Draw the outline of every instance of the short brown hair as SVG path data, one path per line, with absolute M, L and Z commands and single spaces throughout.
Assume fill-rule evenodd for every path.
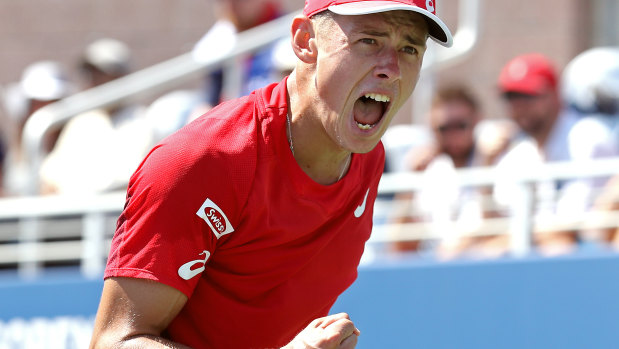
M 479 111 L 479 106 L 477 98 L 474 95 L 469 88 L 464 85 L 460 84 L 456 84 L 454 85 L 444 86 L 438 89 L 434 95 L 431 106 L 433 108 L 440 104 L 452 101 L 460 101 L 470 106 L 471 109 L 475 112 Z

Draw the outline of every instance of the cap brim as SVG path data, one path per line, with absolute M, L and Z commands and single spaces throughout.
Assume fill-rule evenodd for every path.
M 528 79 L 530 80 L 519 82 L 504 82 L 500 83 L 499 88 L 501 91 L 501 93 L 516 93 L 535 96 L 542 94 L 545 89 L 548 88 L 548 84 L 544 81 L 540 79 L 533 79 L 535 80 Z
M 449 47 L 453 46 L 453 37 L 450 31 L 443 21 L 431 12 L 416 6 L 399 3 L 395 3 L 391 1 L 361 1 L 328 6 L 328 10 L 340 15 L 359 15 L 375 13 L 398 10 L 406 10 L 416 12 L 425 16 L 429 27 L 429 34 L 431 38 L 442 46 Z

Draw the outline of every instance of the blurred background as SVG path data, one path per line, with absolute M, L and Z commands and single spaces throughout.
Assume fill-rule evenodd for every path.
M 619 339 L 615 326 L 619 305 L 619 134 L 619 0 L 440 0 L 436 11 L 455 35 L 454 47 L 448 50 L 430 42 L 417 90 L 398 114 L 383 140 L 388 157 L 374 212 L 375 226 L 360 267 L 358 281 L 338 300 L 332 312 L 347 311 L 362 331 L 358 348 L 614 348 Z M 302 0 L 44 0 L 1 1 L 0 6 L 0 282 L 0 348 L 86 348 L 102 285 L 101 276 L 129 177 L 151 146 L 217 104 L 283 78 L 295 67 L 287 38 L 290 15 L 303 9 Z

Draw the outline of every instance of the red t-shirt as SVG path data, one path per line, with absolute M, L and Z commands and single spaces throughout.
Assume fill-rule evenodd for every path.
M 384 150 L 381 143 L 368 154 L 354 154 L 349 171 L 341 181 L 327 186 L 316 183 L 298 166 L 290 150 L 286 134 L 286 78 L 240 99 L 222 104 L 165 140 L 153 149 L 131 178 L 125 208 L 119 219 L 104 277 L 132 277 L 154 280 L 177 288 L 190 299 L 164 334 L 174 341 L 197 348 L 273 348 L 285 345 L 312 320 L 326 315 L 338 296 L 355 281 L 359 261 L 371 230 L 373 207 L 384 162 Z

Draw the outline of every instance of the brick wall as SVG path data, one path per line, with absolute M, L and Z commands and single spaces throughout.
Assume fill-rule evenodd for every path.
M 68 70 L 72 80 L 79 84 L 80 79 L 76 64 L 84 47 L 97 38 L 110 37 L 118 39 L 128 44 L 132 50 L 134 69 L 141 69 L 189 51 L 194 44 L 210 27 L 214 21 L 213 0 L 16 0 L 1 0 L 0 8 L 0 87 L 19 80 L 24 69 L 31 63 L 41 60 L 54 60 L 63 63 Z M 302 8 L 304 0 L 281 0 L 287 12 Z M 0 123 L 6 122 L 3 108 L 0 107 Z
M 591 23 L 593 1 L 585 0 L 549 0 L 537 1 L 483 0 L 481 33 L 478 44 L 470 55 L 463 61 L 440 72 L 438 82 L 446 84 L 455 81 L 469 83 L 480 98 L 487 117 L 503 117 L 503 109 L 496 91 L 496 80 L 503 65 L 511 58 L 521 53 L 538 52 L 547 55 L 557 66 L 560 70 L 577 54 L 591 45 Z M 454 13 L 447 13 L 450 28 L 457 28 L 457 22 Z M 457 3 L 457 0 L 443 0 L 445 4 Z M 455 6 L 447 9 L 444 5 L 440 10 L 453 11 Z
M 0 39 L 2 43 L 0 73 L 0 83 L 18 80 L 23 69 L 30 63 L 38 60 L 49 59 L 61 61 L 71 68 L 78 58 L 81 51 L 90 41 L 100 37 L 112 37 L 124 41 L 133 49 L 135 68 L 148 66 L 186 51 L 208 27 L 214 18 L 206 1 L 190 0 L 96 0 L 12 0 L 3 2 L 0 14 Z
M 82 49 L 92 40 L 102 37 L 112 37 L 126 42 L 133 51 L 135 68 L 143 68 L 188 51 L 192 46 L 209 28 L 214 20 L 211 3 L 216 0 L 21 0 L 3 0 L 0 6 L 0 74 L 0 84 L 5 84 L 19 79 L 22 71 L 29 63 L 44 59 L 51 59 L 60 61 L 72 68 Z M 287 10 L 302 8 L 303 0 L 283 0 Z

